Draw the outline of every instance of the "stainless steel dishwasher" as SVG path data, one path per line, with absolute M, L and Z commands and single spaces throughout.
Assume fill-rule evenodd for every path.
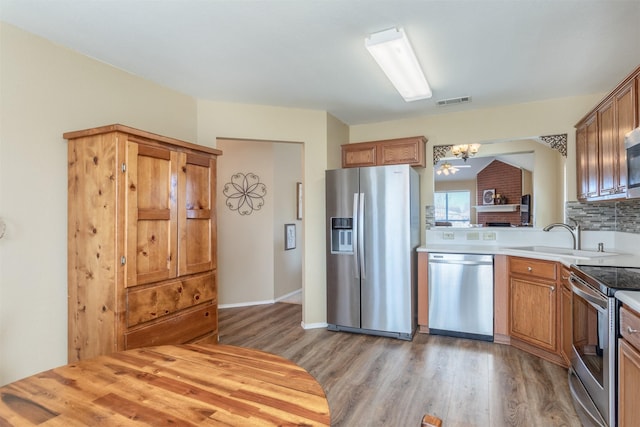
M 493 255 L 446 253 L 430 253 L 428 265 L 428 288 L 429 330 L 431 334 L 445 335 L 476 339 L 488 341 L 493 341 L 494 301 L 494 278 Z

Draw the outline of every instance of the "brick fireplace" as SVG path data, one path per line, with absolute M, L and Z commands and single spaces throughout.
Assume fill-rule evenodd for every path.
M 485 190 L 495 190 L 495 195 L 500 194 L 506 198 L 504 204 L 520 204 L 522 195 L 522 170 L 518 168 L 495 159 L 476 176 L 477 194 L 477 206 L 483 206 L 483 194 Z M 477 223 L 486 226 L 490 223 L 508 223 L 514 225 L 521 225 L 521 220 L 520 212 L 518 208 L 515 212 L 477 212 Z

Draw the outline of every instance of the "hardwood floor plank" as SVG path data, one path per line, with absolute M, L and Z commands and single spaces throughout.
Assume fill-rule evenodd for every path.
M 515 348 L 486 342 L 420 334 L 416 334 L 412 342 L 322 329 L 304 330 L 301 326 L 301 305 L 277 303 L 269 305 L 219 309 L 220 343 L 254 348 L 273 353 L 294 361 L 315 377 L 324 388 L 330 406 L 332 426 L 418 426 L 425 412 L 443 419 L 444 427 L 463 426 L 545 426 L 581 426 L 572 404 L 566 378 L 566 370 Z

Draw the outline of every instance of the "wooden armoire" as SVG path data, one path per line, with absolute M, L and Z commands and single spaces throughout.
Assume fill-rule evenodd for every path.
M 199 342 L 216 343 L 218 338 L 216 240 L 216 158 L 223 153 L 218 150 L 116 124 L 97 128 L 65 133 L 64 138 L 68 140 L 68 358 L 70 362 L 137 347 L 174 343 Z

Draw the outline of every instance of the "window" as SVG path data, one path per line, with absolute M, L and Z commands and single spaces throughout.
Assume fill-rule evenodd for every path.
M 448 222 L 455 226 L 466 225 L 470 224 L 470 191 L 454 191 L 452 192 L 436 192 L 434 196 L 435 200 L 435 218 L 436 222 Z

